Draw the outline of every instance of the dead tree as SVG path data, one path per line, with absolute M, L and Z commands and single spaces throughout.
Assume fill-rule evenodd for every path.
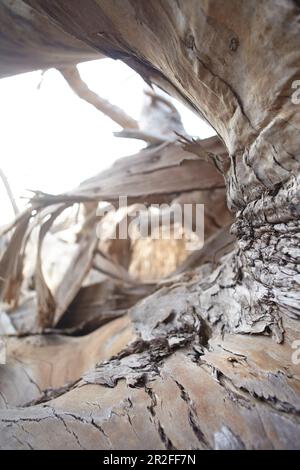
M 70 1 L 28 0 L 14 3 L 14 9 L 30 16 L 29 36 L 38 17 L 82 46 L 82 58 L 88 58 L 90 51 L 122 60 L 140 73 L 147 81 L 158 85 L 187 104 L 214 128 L 228 150 L 229 162 L 223 169 L 227 190 L 228 205 L 235 215 L 232 231 L 236 238 L 234 249 L 217 263 L 206 262 L 196 269 L 162 285 L 160 289 L 130 309 L 128 318 L 120 325 L 117 320 L 101 328 L 96 343 L 101 344 L 106 335 L 117 334 L 119 341 L 114 351 L 106 351 L 99 364 L 80 378 L 72 376 L 70 385 L 44 394 L 45 384 L 31 384 L 42 390 L 40 398 L 26 407 L 1 410 L 1 448 L 140 448 L 169 449 L 196 448 L 207 449 L 300 448 L 300 426 L 299 365 L 293 348 L 300 337 L 299 250 L 299 106 L 294 99 L 295 81 L 300 78 L 300 38 L 299 31 L 300 5 L 298 0 L 269 0 L 263 1 L 233 0 L 229 2 L 190 0 L 151 0 L 144 2 L 133 0 Z M 34 58 L 35 34 L 26 51 L 26 63 L 16 55 L 9 69 L 7 55 L 2 52 L 5 74 L 40 66 Z M 85 344 L 82 338 L 78 343 L 84 371 L 89 360 L 91 343 Z M 7 28 L 7 52 L 14 50 L 18 19 L 13 29 Z M 2 2 L 1 13 L 11 10 L 10 2 Z M 36 359 L 42 377 L 42 359 Z M 69 339 L 59 346 L 67 351 Z M 38 52 L 41 45 L 36 41 Z

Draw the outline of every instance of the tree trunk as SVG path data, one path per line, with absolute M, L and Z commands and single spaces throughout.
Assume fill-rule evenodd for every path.
M 293 104 L 294 81 L 300 78 L 300 6 L 297 0 L 233 1 L 201 0 L 116 0 L 86 1 L 28 0 L 17 4 L 23 8 L 25 3 L 55 27 L 101 54 L 121 59 L 142 74 L 146 80 L 157 84 L 190 106 L 212 125 L 226 146 L 231 162 L 224 175 L 227 188 L 228 206 L 236 214 L 232 230 L 237 240 L 234 250 L 217 264 L 205 263 L 198 269 L 164 286 L 130 310 L 129 317 L 135 328 L 135 340 L 115 351 L 115 356 L 102 362 L 66 387 L 64 381 L 54 386 L 64 388 L 52 395 L 43 393 L 39 400 L 21 409 L 10 409 L 11 405 L 25 405 L 14 398 L 0 414 L 0 444 L 2 448 L 95 448 L 99 449 L 134 448 L 171 449 L 194 448 L 237 449 L 300 448 L 300 368 L 295 359 L 294 342 L 300 339 L 299 165 L 300 123 L 299 105 Z M 41 385 L 42 365 L 29 360 L 25 368 L 33 369 L 41 390 L 53 385 Z M 82 357 L 90 353 L 82 340 Z M 36 345 L 36 356 L 41 345 Z

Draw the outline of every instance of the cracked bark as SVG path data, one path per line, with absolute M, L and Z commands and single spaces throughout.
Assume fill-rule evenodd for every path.
M 188 274 L 184 274 L 132 308 L 130 314 L 138 338 L 100 364 L 56 398 L 24 409 L 3 409 L 0 414 L 1 448 L 120 448 L 222 448 L 231 449 L 300 448 L 299 387 L 300 369 L 292 360 L 292 343 L 300 336 L 299 319 L 299 108 L 291 101 L 292 83 L 299 75 L 299 4 L 291 0 L 255 2 L 233 0 L 228 2 L 186 0 L 175 2 L 170 0 L 141 2 L 129 0 L 75 2 L 27 0 L 27 4 L 58 28 L 95 51 L 123 60 L 142 74 L 148 81 L 156 83 L 191 106 L 215 128 L 228 149 L 230 164 L 224 175 L 227 187 L 228 203 L 237 216 L 231 232 L 238 238 L 235 249 L 215 264 L 207 263 Z

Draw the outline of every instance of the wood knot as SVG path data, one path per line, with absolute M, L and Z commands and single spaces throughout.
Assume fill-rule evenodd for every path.
M 230 42 L 229 47 L 231 51 L 236 52 L 239 46 L 239 41 L 238 37 L 234 37 L 232 38 L 231 38 Z
M 187 33 L 184 39 L 184 43 L 187 48 L 189 49 L 193 49 L 195 46 L 195 39 L 192 33 Z

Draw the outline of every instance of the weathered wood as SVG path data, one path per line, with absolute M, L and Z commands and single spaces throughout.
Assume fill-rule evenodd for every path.
M 0 46 L 0 77 L 3 77 L 19 73 L 26 72 L 38 69 L 46 69 L 52 67 L 62 66 L 68 64 L 75 64 L 81 61 L 90 60 L 101 58 L 100 54 L 90 46 L 78 40 L 73 36 L 65 32 L 51 21 L 48 16 L 39 13 L 21 0 L 2 0 L 0 6 L 1 43 Z
M 275 252 L 278 238 L 288 249 L 287 255 L 291 275 L 297 273 L 294 248 L 289 233 L 298 231 L 299 212 L 295 203 L 289 204 L 292 196 L 298 200 L 299 148 L 299 110 L 292 100 L 293 82 L 299 74 L 299 3 L 290 0 L 274 2 L 269 0 L 263 3 L 234 0 L 228 4 L 214 1 L 202 2 L 192 0 L 181 2 L 152 0 L 146 4 L 134 1 L 90 1 L 85 5 L 77 3 L 76 8 L 68 2 L 28 0 L 30 5 L 47 15 L 64 29 L 109 56 L 120 58 L 143 74 L 148 80 L 158 84 L 177 95 L 204 116 L 217 131 L 225 143 L 230 156 L 230 167 L 225 174 L 229 206 L 238 213 L 234 232 L 241 241 L 240 247 L 243 253 L 239 261 L 247 279 L 250 296 L 256 292 L 252 300 L 253 309 L 260 308 L 262 315 L 273 315 L 275 323 L 279 311 L 293 310 L 296 315 L 298 310 L 298 284 L 291 280 L 287 288 L 281 280 L 281 287 L 274 289 L 273 266 L 277 260 Z M 265 239 L 271 230 L 272 251 Z M 282 275 L 279 266 L 275 277 L 279 279 Z M 277 222 L 278 228 L 272 238 L 273 226 Z M 252 220 L 256 220 L 256 226 L 252 226 Z

